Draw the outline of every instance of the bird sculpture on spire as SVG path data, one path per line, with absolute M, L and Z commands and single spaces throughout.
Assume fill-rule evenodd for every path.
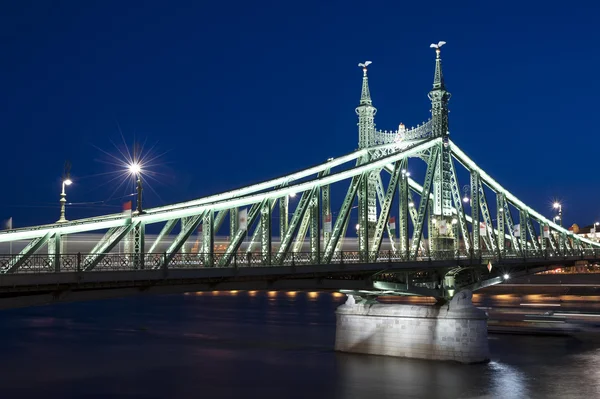
M 436 44 L 434 43 L 430 44 L 430 48 L 435 48 L 436 50 L 437 57 L 439 58 L 440 52 L 441 47 L 447 43 L 444 41 L 440 41 Z
M 358 66 L 362 68 L 364 75 L 366 76 L 367 71 L 367 67 L 373 62 L 371 61 L 366 61 L 363 63 L 359 63 Z

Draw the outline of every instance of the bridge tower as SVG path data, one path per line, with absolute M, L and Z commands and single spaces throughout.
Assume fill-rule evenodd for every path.
M 441 49 L 445 42 L 430 45 L 436 52 L 435 68 L 433 86 L 428 96 L 431 101 L 432 132 L 434 137 L 439 137 L 443 139 L 440 146 L 436 162 L 433 189 L 433 208 L 430 214 L 429 245 L 431 251 L 449 251 L 453 249 L 457 231 L 454 227 L 457 221 L 453 216 L 451 184 L 452 175 L 451 154 L 448 143 L 449 137 L 449 130 L 448 105 L 451 95 L 446 89 L 442 68 Z
M 359 216 L 358 227 L 359 250 L 362 256 L 366 255 L 377 225 L 377 210 L 376 193 L 378 181 L 378 171 L 373 171 L 362 177 L 362 182 L 358 191 L 358 212 Z M 375 145 L 375 125 L 374 118 L 377 110 L 372 104 L 368 81 L 367 68 L 371 61 L 367 61 L 358 65 L 362 68 L 363 74 L 361 96 L 359 105 L 355 110 L 358 117 L 359 149 L 369 148 Z M 368 162 L 370 156 L 366 155 L 363 159 L 359 160 L 360 163 Z

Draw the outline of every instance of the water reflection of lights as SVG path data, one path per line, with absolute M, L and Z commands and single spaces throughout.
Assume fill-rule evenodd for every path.
M 308 295 L 309 298 L 314 299 L 318 297 L 319 293 L 317 292 L 309 292 Z
M 216 291 L 212 291 L 212 294 L 218 296 L 220 292 L 215 290 Z
M 290 297 L 295 297 L 297 294 L 298 293 L 294 291 L 290 291 L 285 294 Z
M 550 306 L 560 307 L 561 305 L 561 304 L 543 303 L 520 303 L 521 306 L 537 306 L 541 307 Z
M 332 295 L 334 297 L 341 297 L 345 295 L 339 292 L 333 292 Z
M 489 361 L 488 366 L 492 373 L 492 377 L 490 380 L 496 393 L 491 395 L 491 397 L 512 398 L 517 398 L 528 397 L 525 385 L 525 378 L 522 372 L 515 368 L 505 364 L 493 361 Z
M 275 297 L 277 295 L 277 291 L 269 291 L 268 294 L 269 297 Z
M 255 296 L 257 292 L 258 291 L 248 291 L 248 295 L 251 296 Z
M 238 291 L 239 290 L 232 290 L 231 289 L 230 294 L 235 295 L 237 295 Z

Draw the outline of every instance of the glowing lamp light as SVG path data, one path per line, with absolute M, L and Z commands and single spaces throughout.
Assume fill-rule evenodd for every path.
M 510 278 L 509 274 L 504 274 L 503 278 L 505 279 L 503 280 L 508 280 Z
M 357 232 L 360 228 L 360 224 L 356 224 L 355 229 L 356 227 Z
M 134 162 L 128 166 L 129 172 L 136 175 L 139 174 L 141 171 L 141 167 L 138 163 Z
M 294 198 L 296 195 L 296 193 L 290 193 L 289 196 L 290 198 Z
M 451 223 L 454 225 L 455 224 L 457 224 L 458 220 L 455 218 L 453 218 Z
M 72 184 L 73 183 L 71 179 L 68 178 L 64 180 L 63 183 L 68 186 Z
M 463 199 L 464 204 L 465 203 L 468 203 L 469 201 L 469 199 L 466 195 Z
M 408 206 L 410 207 L 414 207 L 414 202 L 410 201 L 412 202 L 409 202 Z
M 557 209 L 560 208 L 561 204 L 557 202 L 554 202 L 553 204 L 553 208 Z

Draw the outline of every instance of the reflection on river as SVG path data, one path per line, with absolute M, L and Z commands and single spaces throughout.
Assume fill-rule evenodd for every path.
M 334 309 L 346 299 L 341 294 L 292 292 L 232 292 L 143 297 L 3 311 L 0 316 L 2 398 L 199 398 L 579 398 L 600 397 L 600 345 L 567 337 L 546 337 L 515 335 L 490 335 L 492 361 L 486 364 L 470 365 L 336 353 L 332 351 L 335 328 Z M 474 299 L 495 310 L 518 308 L 523 298 L 515 301 L 479 295 Z M 586 312 L 600 312 L 597 303 L 587 301 Z M 424 299 L 406 299 L 419 304 Z M 546 298 L 538 298 L 538 302 L 551 302 Z

